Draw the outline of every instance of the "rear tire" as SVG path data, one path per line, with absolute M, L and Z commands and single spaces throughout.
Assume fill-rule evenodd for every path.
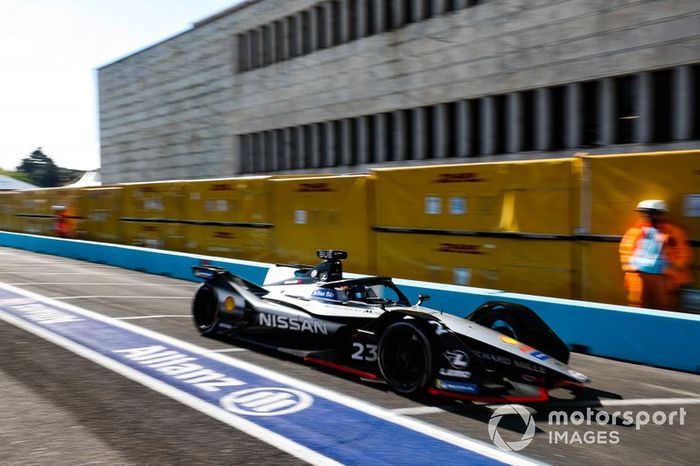
M 430 343 L 424 331 L 418 326 L 410 322 L 401 321 L 390 325 L 384 332 L 379 342 L 378 349 L 378 360 L 380 372 L 392 390 L 399 394 L 406 396 L 413 396 L 419 394 L 428 386 L 432 373 L 433 360 Z
M 218 301 L 214 290 L 209 284 L 205 283 L 198 288 L 193 301 L 192 310 L 194 325 L 202 336 L 208 336 L 215 332 L 219 322 Z

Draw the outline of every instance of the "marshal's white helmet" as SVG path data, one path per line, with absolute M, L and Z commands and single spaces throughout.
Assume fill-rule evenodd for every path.
M 649 211 L 668 212 L 668 208 L 666 202 L 662 200 L 643 200 L 638 203 L 636 209 L 638 211 Z

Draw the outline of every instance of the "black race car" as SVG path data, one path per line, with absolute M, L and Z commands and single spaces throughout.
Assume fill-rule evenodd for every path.
M 521 305 L 498 301 L 486 302 L 464 318 L 423 307 L 429 296 L 421 295 L 417 303 L 413 305 L 389 277 L 343 278 L 342 261 L 348 256 L 344 251 L 322 250 L 317 253 L 322 262 L 315 266 L 279 265 L 270 269 L 263 285 L 259 286 L 218 267 L 203 265 L 193 267 L 194 275 L 204 280 L 194 296 L 192 309 L 195 326 L 203 336 L 228 336 L 297 356 L 308 362 L 340 370 L 369 380 L 383 380 L 398 394 L 409 396 L 425 393 L 486 402 L 522 402 L 547 400 L 549 389 L 569 384 L 579 385 L 588 382 L 588 377 L 567 367 L 569 349 L 531 309 Z

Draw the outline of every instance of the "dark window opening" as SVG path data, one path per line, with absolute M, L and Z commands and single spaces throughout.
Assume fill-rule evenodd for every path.
M 565 148 L 565 124 L 566 120 L 565 99 L 566 95 L 564 86 L 557 86 L 550 89 L 550 107 L 551 129 L 552 133 L 551 140 L 551 150 L 561 150 Z
M 297 42 L 298 22 L 296 16 L 291 16 L 287 18 L 287 41 L 289 49 L 289 57 L 297 57 L 300 53 L 297 46 Z
M 535 107 L 535 93 L 532 89 L 521 93 L 522 117 L 522 130 L 521 134 L 522 140 L 522 151 L 531 151 L 535 150 L 535 122 L 536 118 Z
M 268 65 L 272 63 L 272 41 L 271 26 L 265 26 L 262 28 L 263 46 L 263 66 Z
M 405 24 L 409 23 L 414 22 L 415 15 L 414 8 L 414 0 L 403 0 L 403 23 Z
M 581 97 L 582 133 L 582 145 L 585 147 L 595 146 L 599 138 L 599 126 L 598 117 L 599 113 L 598 102 L 598 92 L 599 86 L 598 81 L 588 81 L 581 84 Z
M 342 43 L 342 39 L 341 35 L 342 29 L 341 25 L 343 18 L 342 19 L 341 3 L 337 1 L 333 1 L 331 4 L 332 14 L 331 28 L 332 38 L 332 45 L 334 46 L 338 45 Z
M 384 113 L 385 130 L 384 134 L 385 136 L 384 141 L 385 161 L 392 161 L 396 160 L 396 148 L 394 142 L 394 132 L 396 129 L 396 124 L 394 120 L 394 116 L 392 112 Z
M 615 79 L 615 104 L 616 138 L 615 143 L 621 144 L 632 143 L 635 139 L 635 127 L 639 117 L 637 105 L 637 78 L 633 75 L 619 77 Z
M 351 166 L 357 165 L 359 160 L 360 142 L 360 132 L 359 128 L 360 120 L 359 118 L 350 118 L 349 121 L 349 141 L 347 141 L 347 144 L 349 152 L 348 164 Z
M 671 69 L 657 71 L 652 73 L 652 105 L 651 109 L 652 127 L 652 142 L 663 142 L 670 141 L 673 137 L 672 133 L 673 111 L 672 105 L 673 99 L 673 76 Z
M 401 110 L 401 117 L 403 121 L 403 125 L 404 131 L 403 130 L 404 157 L 407 161 L 413 158 L 415 149 L 414 144 L 413 131 L 411 130 L 412 126 L 412 110 Z
M 343 149 L 346 143 L 344 135 L 343 126 L 342 120 L 337 120 L 332 123 L 335 136 L 333 140 L 333 148 L 332 148 L 334 156 L 333 161 L 333 166 L 343 166 Z
M 495 129 L 494 134 L 494 154 L 501 154 L 506 152 L 507 125 L 506 102 L 506 95 L 498 95 L 493 97 Z
M 458 115 L 457 102 L 451 102 L 445 105 L 446 120 L 445 123 L 445 131 L 446 157 L 457 157 L 458 137 Z
M 304 151 L 303 158 L 304 162 L 302 168 L 311 168 L 314 166 L 313 157 L 314 147 L 313 134 L 314 130 L 312 125 L 304 125 Z
M 383 27 L 383 31 L 389 31 L 393 29 L 392 24 L 393 9 L 392 4 L 394 0 L 383 0 L 383 8 L 384 8 L 383 15 L 384 23 Z
M 470 153 L 474 156 L 480 155 L 482 147 L 481 141 L 482 133 L 482 124 L 481 120 L 482 112 L 482 99 L 473 99 L 468 101 L 470 112 L 469 110 L 470 118 L 469 122 L 470 124 Z
M 377 33 L 378 31 L 376 30 L 374 21 L 375 15 L 375 4 L 374 0 L 365 0 L 365 19 L 364 17 L 365 25 L 365 32 L 364 37 L 366 37 Z M 360 0 L 358 1 L 364 1 Z
M 309 11 L 303 11 L 302 14 L 302 54 L 307 54 L 312 52 L 312 36 L 311 19 L 311 15 Z
M 238 47 L 238 71 L 241 72 L 245 71 L 249 68 L 247 62 L 249 53 L 248 52 L 248 43 L 247 34 L 243 33 L 237 35 Z
M 326 8 L 324 4 L 319 6 L 315 7 L 315 13 L 317 37 L 317 49 L 323 49 L 327 47 L 328 40 L 327 36 L 328 32 L 326 28 Z
M 436 137 L 435 133 L 436 127 L 434 119 L 434 107 L 430 106 L 428 107 L 424 107 L 424 114 L 423 112 L 424 120 L 424 159 L 428 159 L 435 158 L 435 149 Z
M 421 19 L 426 19 L 430 18 L 434 16 L 433 5 L 433 0 L 423 0 L 422 3 L 422 12 Z
M 368 136 L 367 159 L 368 163 L 375 163 L 377 159 L 377 146 L 378 142 L 377 139 L 376 120 L 377 116 L 375 115 L 373 116 L 367 117 L 368 131 Z
M 252 69 L 256 68 L 260 66 L 260 33 L 256 30 L 252 30 L 249 32 L 250 36 L 250 68 Z
M 278 62 L 286 59 L 285 52 L 285 48 L 286 38 L 284 32 L 284 25 L 283 20 L 274 22 L 274 32 L 275 30 L 274 39 L 274 48 L 275 52 L 274 61 Z
M 351 41 L 357 40 L 360 36 L 359 25 L 359 20 L 358 7 L 362 0 L 348 0 L 349 19 L 348 32 L 348 40 Z

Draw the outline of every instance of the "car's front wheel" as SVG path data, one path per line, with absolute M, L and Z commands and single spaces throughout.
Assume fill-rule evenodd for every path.
M 383 334 L 379 342 L 378 358 L 379 366 L 382 375 L 392 390 L 401 395 L 410 396 L 416 395 L 423 391 L 429 384 L 433 365 L 430 343 L 424 331 L 413 322 L 401 321 L 390 325 Z

